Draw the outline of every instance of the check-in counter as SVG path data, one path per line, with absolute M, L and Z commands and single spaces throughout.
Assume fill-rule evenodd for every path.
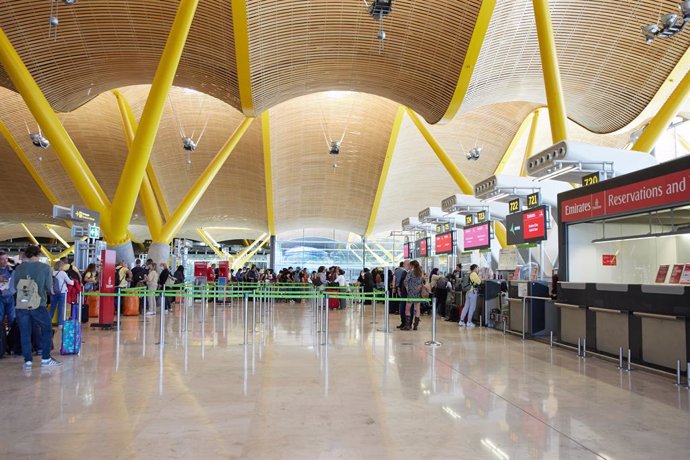
M 585 283 L 560 282 L 558 290 L 558 301 L 554 304 L 561 307 L 559 337 L 562 342 L 573 344 L 580 338 L 586 338 L 588 350 L 617 356 L 620 348 L 631 350 L 632 362 L 675 371 L 677 360 L 681 361 L 684 371 L 690 354 L 690 286 L 661 284 Z
M 525 334 L 537 336 L 548 335 L 557 326 L 557 312 L 553 307 L 549 294 L 550 287 L 548 282 L 519 280 L 510 282 L 508 288 L 509 296 L 509 322 L 508 326 L 511 331 L 523 333 L 523 323 Z M 524 308 L 526 316 L 523 321 L 523 300 L 526 296 Z

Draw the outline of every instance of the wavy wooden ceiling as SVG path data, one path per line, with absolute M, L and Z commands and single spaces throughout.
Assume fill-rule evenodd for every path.
M 609 133 L 627 126 L 650 102 L 671 71 L 690 45 L 690 33 L 684 32 L 668 40 L 658 39 L 651 45 L 645 44 L 640 26 L 656 22 L 660 14 L 678 11 L 678 0 L 559 0 L 551 2 L 552 18 L 568 117 L 593 132 Z M 465 111 L 494 102 L 519 101 L 546 102 L 531 0 L 505 0 L 497 2 L 468 92 L 461 110 Z
M 179 2 L 175 0 L 99 1 L 81 1 L 69 6 L 60 1 L 55 2 L 59 24 L 54 30 L 49 27 L 51 0 L 5 0 L 0 3 L 1 26 L 54 108 L 59 111 L 70 111 L 107 90 L 130 85 L 151 83 Z M 230 2 L 221 0 L 203 0 L 199 4 L 178 70 L 174 85 L 195 89 L 220 99 L 235 107 L 240 107 L 236 71 L 232 16 Z M 13 88 L 4 71 L 0 66 L 0 85 Z
M 349 90 L 375 94 L 409 106 L 430 122 L 435 123 L 442 117 L 454 93 L 480 5 L 481 0 L 445 1 L 440 5 L 418 0 L 395 0 L 392 13 L 383 22 L 387 37 L 384 50 L 379 53 L 378 23 L 369 16 L 363 2 L 359 0 L 340 2 L 328 0 L 249 0 L 247 4 L 252 88 L 255 107 L 259 111 L 298 96 L 324 90 Z
M 383 98 L 357 93 L 328 92 L 309 95 L 280 105 L 270 110 L 271 124 L 271 144 L 276 225 L 278 231 L 307 227 L 319 227 L 348 229 L 359 234 L 363 233 L 367 225 L 388 144 L 393 121 L 398 105 Z M 341 138 L 343 131 L 347 130 L 338 156 L 330 155 L 325 134 L 333 141 Z M 339 166 L 334 170 L 334 162 Z

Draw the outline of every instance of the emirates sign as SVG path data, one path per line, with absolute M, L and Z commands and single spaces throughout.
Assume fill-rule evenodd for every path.
M 681 171 L 596 193 L 563 201 L 561 205 L 561 222 L 571 222 L 625 213 L 690 201 L 690 169 Z

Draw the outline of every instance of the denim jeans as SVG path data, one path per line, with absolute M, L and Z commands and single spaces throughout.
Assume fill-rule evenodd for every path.
M 17 318 L 19 326 L 22 352 L 25 362 L 32 361 L 32 344 L 31 340 L 33 327 L 36 323 L 41 329 L 42 359 L 49 359 L 52 345 L 52 337 L 51 318 L 45 306 L 41 306 L 32 310 L 20 309 L 16 309 Z
M 55 313 L 55 309 L 59 307 L 58 312 L 58 324 L 63 326 L 64 320 L 64 314 L 66 298 L 66 293 L 62 293 L 60 294 L 55 294 L 51 295 L 51 305 L 49 314 L 52 322 L 52 319 Z
M 12 324 L 16 318 L 15 307 L 15 303 L 14 296 L 0 296 L 0 323 L 4 318 L 6 313 L 8 317 L 8 324 Z

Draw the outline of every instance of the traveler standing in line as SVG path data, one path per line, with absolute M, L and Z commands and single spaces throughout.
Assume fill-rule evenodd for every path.
M 47 296 L 52 290 L 52 273 L 49 266 L 39 261 L 40 247 L 32 244 L 25 251 L 24 262 L 15 269 L 13 281 L 13 285 L 17 293 L 16 313 L 20 332 L 22 353 L 24 358 L 23 368 L 28 370 L 32 369 L 32 350 L 31 337 L 34 324 L 38 325 L 41 331 L 41 342 L 42 356 L 41 367 L 53 367 L 63 364 L 49 356 L 52 345 L 52 335 L 51 320 L 47 308 Z
M 403 298 L 407 297 L 407 292 L 404 283 L 407 273 L 407 261 L 402 261 L 394 273 L 394 297 Z M 396 303 L 401 320 L 401 324 L 396 328 L 401 329 L 405 326 L 405 301 L 397 301 Z
M 132 273 L 129 268 L 125 260 L 121 260 L 115 267 L 115 293 L 119 295 L 115 299 L 115 312 L 117 313 L 118 309 L 118 305 L 120 305 L 119 311 L 121 316 L 123 314 L 122 303 L 123 301 L 119 294 L 125 289 L 129 286 L 129 283 L 132 279 Z
M 168 280 L 171 276 L 171 274 L 166 263 L 161 262 L 161 272 L 159 276 L 158 283 L 158 290 L 166 291 L 167 284 L 169 284 Z M 166 310 L 171 310 L 171 301 L 169 295 L 164 295 L 164 302 Z
M 6 314 L 10 325 L 14 323 L 16 314 L 15 311 L 15 305 L 14 292 L 10 285 L 13 270 L 9 263 L 8 257 L 6 253 L 0 250 L 0 325 L 3 321 Z M 0 333 L 4 333 L 4 329 L 0 329 Z
M 155 290 L 157 289 L 158 285 L 159 276 L 157 272 L 157 266 L 153 261 L 148 266 L 148 273 L 146 276 L 147 289 L 149 290 L 148 301 L 148 311 L 144 314 L 149 315 L 155 315 L 156 311 L 156 299 Z
M 90 292 L 96 290 L 97 276 L 96 266 L 93 262 L 87 266 L 87 268 L 83 275 L 84 292 Z
M 342 294 L 346 293 L 345 289 L 344 289 L 347 285 L 345 278 L 345 271 L 338 267 L 336 269 L 338 274 L 334 282 L 341 288 L 339 292 Z M 346 298 L 339 298 L 339 309 L 342 310 L 346 308 Z
M 470 287 L 468 291 L 467 291 L 465 303 L 461 315 L 459 326 L 462 327 L 475 327 L 472 321 L 476 307 L 478 293 L 478 289 L 481 284 L 481 279 L 476 272 L 477 266 L 475 263 L 470 266 L 470 272 L 469 277 Z
M 411 268 L 405 279 L 405 286 L 407 293 L 406 295 L 411 298 L 420 298 L 422 293 L 422 286 L 424 283 L 422 270 L 418 261 L 413 260 L 409 263 Z M 421 309 L 419 302 L 411 302 L 407 301 L 405 308 L 405 323 L 401 330 L 410 330 L 412 323 L 412 314 L 411 310 L 414 306 L 414 314 L 415 318 L 414 323 L 414 330 L 417 330 L 420 319 Z
M 58 328 L 62 328 L 64 321 L 64 314 L 68 285 L 73 285 L 74 281 L 70 279 L 65 270 L 66 266 L 62 260 L 58 260 L 54 265 L 54 270 L 52 274 L 52 289 L 53 293 L 51 297 L 51 302 L 50 315 L 51 321 L 54 316 L 56 309 L 58 313 Z

